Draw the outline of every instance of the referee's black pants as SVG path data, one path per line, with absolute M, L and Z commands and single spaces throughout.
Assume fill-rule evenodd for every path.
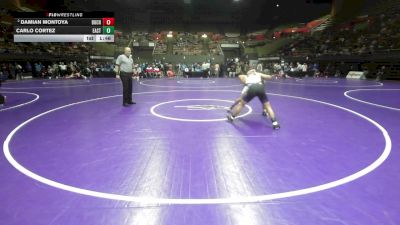
M 122 83 L 123 89 L 123 104 L 131 103 L 132 101 L 132 73 L 128 73 L 122 72 L 120 74 L 120 78 Z
M 0 105 L 4 104 L 5 100 L 5 98 L 0 92 Z M 2 77 L 0 75 L 0 86 L 1 88 L 2 79 L 1 81 Z

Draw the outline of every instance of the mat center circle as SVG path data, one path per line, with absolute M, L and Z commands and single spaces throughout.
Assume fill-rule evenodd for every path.
M 207 122 L 224 121 L 227 119 L 225 117 L 226 111 L 230 109 L 230 107 L 233 103 L 233 101 L 220 99 L 182 99 L 178 100 L 174 100 L 160 103 L 153 106 L 150 110 L 153 115 L 160 118 L 184 122 Z M 252 112 L 252 108 L 247 105 L 244 109 L 242 114 L 237 117 L 243 117 L 248 115 Z

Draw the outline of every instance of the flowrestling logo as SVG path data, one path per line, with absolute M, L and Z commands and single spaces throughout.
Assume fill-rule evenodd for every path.
M 226 106 L 214 105 L 186 105 L 184 106 L 174 106 L 174 108 L 182 108 L 188 110 L 208 110 L 206 111 L 213 110 L 227 110 L 230 108 Z

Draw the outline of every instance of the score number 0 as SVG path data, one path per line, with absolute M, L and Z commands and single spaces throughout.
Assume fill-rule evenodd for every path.
M 114 26 L 115 20 L 114 22 L 114 18 L 103 18 L 103 26 Z

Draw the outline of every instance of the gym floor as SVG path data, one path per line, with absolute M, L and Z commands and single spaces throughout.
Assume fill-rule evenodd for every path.
M 298 79 L 272 80 L 266 83 L 266 92 L 281 126 L 281 130 L 273 130 L 270 119 L 262 115 L 261 103 L 256 99 L 252 100 L 233 123 L 226 121 L 226 110 L 240 94 L 242 86 L 237 79 L 221 78 L 199 79 L 154 79 L 134 81 L 133 99 L 138 104 L 122 108 L 121 81 L 110 78 L 100 78 L 88 80 L 33 80 L 4 82 L 0 90 L 7 98 L 7 103 L 0 108 L 0 136 L 4 153 L 0 158 L 0 224 L 15 225 L 70 225 L 85 224 L 108 225 L 205 225 L 300 225 L 310 224 L 393 225 L 400 224 L 400 82 L 386 81 L 382 83 L 371 81 L 336 79 Z

